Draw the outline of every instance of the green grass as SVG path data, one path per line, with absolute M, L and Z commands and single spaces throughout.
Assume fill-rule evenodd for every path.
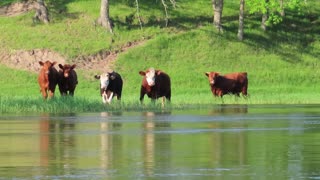
M 288 12 L 286 18 L 283 23 L 269 28 L 268 32 L 262 32 L 259 28 L 260 17 L 256 15 L 246 16 L 245 41 L 239 42 L 236 37 L 237 30 L 238 0 L 226 2 L 223 21 L 224 33 L 219 33 L 214 30 L 211 23 L 212 12 L 210 2 L 200 1 L 196 3 L 192 1 L 179 2 L 177 8 L 170 11 L 170 27 L 163 28 L 164 18 L 161 6 L 153 5 L 153 11 L 142 3 L 141 9 L 144 25 L 142 31 L 136 19 L 131 25 L 125 24 L 125 17 L 135 12 L 135 8 L 120 2 L 112 2 L 110 11 L 116 25 L 114 37 L 102 28 L 93 26 L 94 20 L 98 17 L 99 1 L 89 0 L 85 1 L 75 1 L 63 5 L 66 9 L 62 17 L 54 14 L 53 23 L 49 25 L 33 24 L 31 20 L 32 13 L 14 17 L 0 17 L 0 46 L 5 50 L 48 48 L 56 51 L 69 58 L 85 54 L 93 54 L 101 50 L 116 49 L 129 41 L 140 40 L 146 37 L 151 37 L 141 45 L 121 54 L 118 58 L 115 68 L 122 76 L 124 80 L 123 96 L 121 103 L 115 103 L 106 106 L 102 104 L 99 94 L 99 82 L 86 76 L 86 72 L 80 69 L 76 69 L 79 75 L 79 84 L 76 90 L 74 98 L 60 98 L 58 87 L 55 99 L 46 101 L 42 100 L 36 79 L 37 75 L 0 66 L 0 77 L 9 77 L 0 79 L 1 88 L 0 97 L 0 113 L 25 112 L 85 112 L 145 110 L 161 109 L 160 100 L 154 106 L 146 96 L 144 105 L 140 105 L 139 96 L 141 77 L 138 72 L 149 67 L 161 69 L 171 75 L 172 87 L 172 103 L 166 107 L 170 109 L 189 108 L 199 108 L 219 104 L 320 104 L 320 44 L 319 39 L 320 25 L 319 12 L 320 2 L 310 0 L 307 7 L 302 15 Z M 249 95 L 247 99 L 226 95 L 223 99 L 212 97 L 206 77 L 204 73 L 208 71 L 217 71 L 223 73 L 239 71 L 247 71 L 249 79 Z M 317 17 L 311 22 L 310 17 Z

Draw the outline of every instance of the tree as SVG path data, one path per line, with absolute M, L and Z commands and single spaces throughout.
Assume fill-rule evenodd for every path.
M 239 18 L 239 22 L 238 33 L 237 35 L 239 40 L 241 41 L 243 40 L 244 30 L 244 14 L 245 0 L 240 0 L 240 5 Z
M 165 25 L 167 28 L 169 20 L 168 9 L 167 11 L 168 7 L 168 6 L 165 1 L 166 0 L 161 0 L 161 2 L 164 8 L 165 14 L 165 23 L 166 23 Z M 176 1 L 174 0 L 170 0 L 171 5 L 172 3 L 172 5 L 174 9 L 176 5 Z
M 100 13 L 100 17 L 98 19 L 98 24 L 99 24 L 104 27 L 112 33 L 113 33 L 113 28 L 112 23 L 109 16 L 109 0 L 101 0 Z
M 219 32 L 222 31 L 222 27 L 221 22 L 222 14 L 224 2 L 223 0 L 212 0 L 213 12 L 214 13 L 213 18 L 213 23 L 215 26 L 219 31 Z
M 35 20 L 43 22 L 46 24 L 50 23 L 49 22 L 48 10 L 44 2 L 44 0 L 37 0 L 36 5 L 36 13 L 34 17 L 32 18 Z

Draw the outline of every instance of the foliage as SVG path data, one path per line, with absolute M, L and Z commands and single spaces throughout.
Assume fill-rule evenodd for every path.
M 260 13 L 264 14 L 268 13 L 269 14 L 269 18 L 268 19 L 267 24 L 271 25 L 272 24 L 278 24 L 283 21 L 283 17 L 280 15 L 281 11 L 288 10 L 294 11 L 300 14 L 302 13 L 302 9 L 304 5 L 305 0 L 283 0 L 283 5 L 281 5 L 281 0 L 246 0 L 246 4 L 249 9 L 249 13 L 251 14 Z

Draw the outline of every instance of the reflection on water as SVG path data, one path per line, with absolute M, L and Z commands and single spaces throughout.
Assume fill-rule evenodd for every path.
M 68 114 L 60 115 L 44 114 L 33 116 L 0 116 L 0 177 L 6 179 L 170 179 L 228 179 L 232 178 L 241 179 L 320 179 L 320 110 L 320 106 L 258 106 L 236 105 L 220 105 L 209 109 L 161 112 L 123 112 L 117 113 L 103 112 L 95 114 Z

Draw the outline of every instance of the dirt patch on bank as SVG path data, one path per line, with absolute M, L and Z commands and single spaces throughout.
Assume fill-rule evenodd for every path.
M 36 49 L 32 50 L 26 51 L 21 50 L 15 51 L 11 53 L 1 52 L 0 55 L 0 62 L 11 68 L 18 69 L 20 69 L 35 72 L 39 72 L 40 68 L 39 61 L 47 61 L 45 60 L 56 61 L 58 65 L 59 63 L 64 64 L 66 58 L 55 52 L 47 49 Z M 56 68 L 58 67 L 57 65 Z
M 0 16 L 16 16 L 25 13 L 34 9 L 35 9 L 35 2 L 30 0 L 28 1 L 23 1 L 14 3 L 1 7 L 0 8 Z
M 143 40 L 141 41 L 130 42 L 125 45 L 121 47 L 117 50 L 111 51 L 102 50 L 96 54 L 85 56 L 79 56 L 73 59 L 69 60 L 65 57 L 54 51 L 47 49 L 37 49 L 25 51 L 21 50 L 15 51 L 10 53 L 4 52 L 0 52 L 0 63 L 7 65 L 9 67 L 16 69 L 20 69 L 33 72 L 38 73 L 40 69 L 39 61 L 44 61 L 48 60 L 57 62 L 56 69 L 59 69 L 57 65 L 66 63 L 73 64 L 77 65 L 76 69 L 86 72 L 89 76 L 93 73 L 99 73 L 106 72 L 114 70 L 114 63 L 117 58 L 119 53 L 123 53 L 129 49 L 137 46 L 145 42 Z

